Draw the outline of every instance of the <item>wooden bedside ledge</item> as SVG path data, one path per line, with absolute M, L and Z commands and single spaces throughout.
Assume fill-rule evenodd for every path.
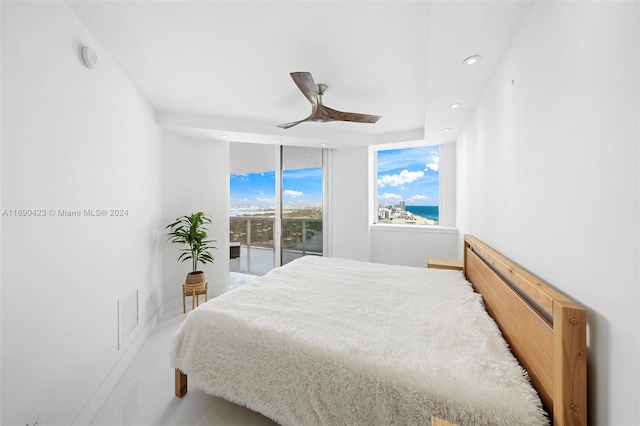
M 458 270 L 463 271 L 463 260 L 445 258 L 427 257 L 427 268 L 442 269 Z

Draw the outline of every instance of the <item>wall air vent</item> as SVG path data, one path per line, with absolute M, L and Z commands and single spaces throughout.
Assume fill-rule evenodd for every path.
M 121 350 L 122 344 L 132 332 L 138 324 L 139 322 L 138 290 L 135 291 L 125 298 L 118 301 L 118 350 Z

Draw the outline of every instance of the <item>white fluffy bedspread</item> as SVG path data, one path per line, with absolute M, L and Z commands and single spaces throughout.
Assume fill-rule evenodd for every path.
M 378 264 L 339 259 L 307 256 L 286 265 L 244 286 L 221 295 L 191 312 L 174 337 L 171 352 L 171 367 L 180 369 L 204 391 L 248 407 L 284 425 L 426 425 L 433 415 L 463 425 L 542 425 L 548 423 L 537 394 L 530 384 L 523 369 L 511 354 L 495 323 L 487 314 L 480 299 L 460 272 Z

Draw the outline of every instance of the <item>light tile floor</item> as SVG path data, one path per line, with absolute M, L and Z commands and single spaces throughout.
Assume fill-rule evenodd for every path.
M 172 336 L 186 316 L 180 308 L 164 315 L 153 330 L 94 419 L 91 424 L 97 426 L 127 426 L 178 425 L 182 426 L 199 425 L 213 425 L 272 426 L 277 424 L 260 414 L 222 399 L 205 394 L 190 383 L 188 395 L 180 399 L 174 396 L 174 371 L 169 364 L 169 349 Z

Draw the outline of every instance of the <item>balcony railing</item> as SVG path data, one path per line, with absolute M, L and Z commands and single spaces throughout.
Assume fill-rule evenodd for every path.
M 282 218 L 282 263 L 284 264 L 298 257 L 306 255 L 322 255 L 322 219 L 298 218 Z M 248 257 L 247 262 L 240 262 L 241 265 L 246 265 L 246 269 L 241 266 L 239 270 L 244 271 L 255 271 L 251 264 L 251 257 L 252 249 L 268 250 L 275 251 L 274 238 L 275 218 L 235 217 L 230 217 L 230 242 L 240 242 L 241 247 Z M 273 259 L 271 263 L 271 269 L 273 265 Z

